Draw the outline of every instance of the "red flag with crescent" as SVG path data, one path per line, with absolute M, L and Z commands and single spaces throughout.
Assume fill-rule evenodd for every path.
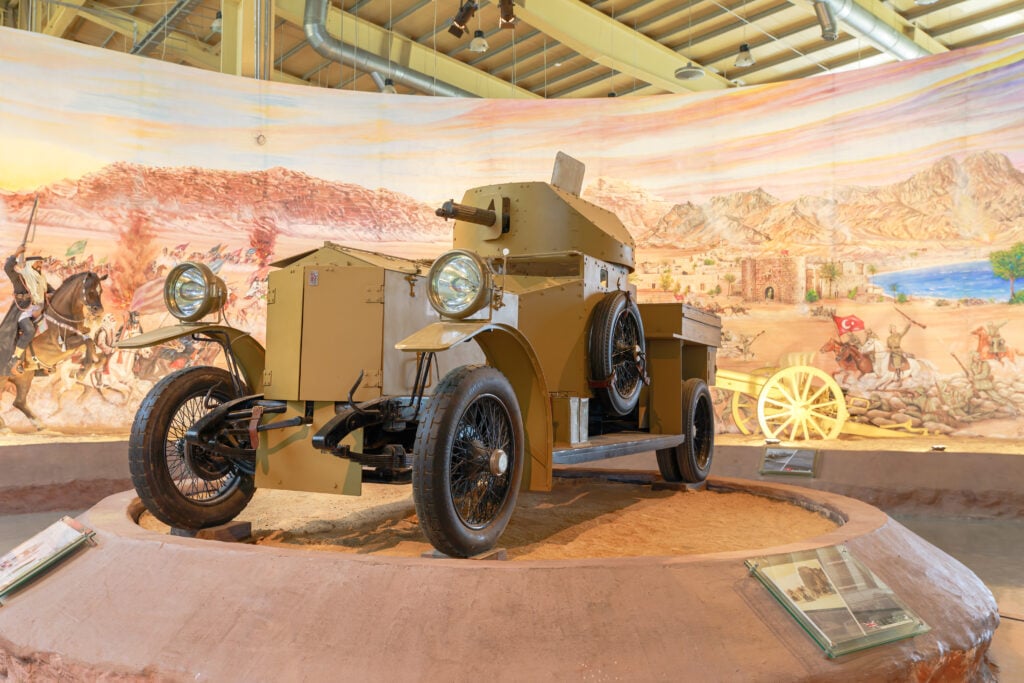
M 835 324 L 840 335 L 856 331 L 864 330 L 865 326 L 862 320 L 857 317 L 852 315 L 843 317 L 834 315 L 832 317 Z

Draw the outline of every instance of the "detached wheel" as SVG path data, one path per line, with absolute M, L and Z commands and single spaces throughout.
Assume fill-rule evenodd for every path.
M 183 529 L 200 529 L 231 521 L 247 504 L 255 492 L 254 477 L 238 470 L 231 461 L 201 448 L 186 445 L 184 437 L 187 429 L 216 405 L 236 397 L 231 377 L 224 369 L 197 365 L 172 373 L 157 383 L 142 402 L 134 420 L 129 440 L 129 461 L 132 480 L 140 499 L 153 515 L 166 524 Z
M 704 381 L 698 378 L 691 378 L 682 384 L 683 432 L 686 438 L 684 442 L 675 448 L 661 449 L 656 452 L 660 472 L 665 481 L 695 483 L 703 482 L 710 472 L 714 448 L 715 428 L 714 412 L 710 390 Z
M 643 327 L 638 307 L 623 291 L 616 291 L 608 294 L 594 309 L 590 330 L 589 349 L 591 380 L 597 384 L 594 393 L 606 410 L 614 416 L 626 416 L 636 407 L 644 380 L 645 341 Z
M 482 366 L 463 366 L 450 372 L 439 385 L 419 426 L 414 449 L 413 489 L 415 506 L 421 528 L 436 550 L 453 557 L 468 557 L 493 549 L 510 520 L 516 501 L 524 467 L 524 436 L 521 413 L 512 387 L 504 375 L 494 368 Z

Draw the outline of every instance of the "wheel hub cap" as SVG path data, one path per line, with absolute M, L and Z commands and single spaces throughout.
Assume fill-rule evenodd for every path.
M 501 448 L 493 450 L 489 458 L 490 470 L 493 475 L 498 476 L 505 474 L 508 468 L 508 454 Z

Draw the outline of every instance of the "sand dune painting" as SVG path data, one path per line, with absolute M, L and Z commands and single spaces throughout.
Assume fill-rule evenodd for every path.
M 105 334 L 113 338 L 168 323 L 160 299 L 161 277 L 179 259 L 200 259 L 212 264 L 233 290 L 227 319 L 262 338 L 266 274 L 273 259 L 318 245 L 325 239 L 416 257 L 432 257 L 448 247 L 449 228 L 432 210 L 472 185 L 547 179 L 558 150 L 587 164 L 583 197 L 619 214 L 637 242 L 636 284 L 641 301 L 677 301 L 721 314 L 725 330 L 718 367 L 768 377 L 790 365 L 821 368 L 843 389 L 853 422 L 931 438 L 945 434 L 1016 438 L 1024 435 L 1024 294 L 1024 172 L 1024 122 L 1018 112 L 1024 89 L 1024 38 L 905 62 L 767 86 L 701 94 L 592 100 L 516 101 L 380 95 L 251 81 L 0 28 L 0 248 L 6 257 L 18 244 L 37 196 L 36 231 L 28 250 L 48 257 L 55 281 L 86 268 L 107 273 Z M 36 379 L 29 401 L 49 431 L 67 433 L 123 433 L 151 383 L 173 368 L 205 361 L 202 350 L 180 345 L 145 355 L 112 350 L 90 378 L 65 369 Z M 723 388 L 715 392 L 722 431 L 757 432 L 748 399 Z M 15 432 L 35 430 L 2 394 L 0 416 Z M 10 306 L 10 285 L 0 287 L 0 306 Z

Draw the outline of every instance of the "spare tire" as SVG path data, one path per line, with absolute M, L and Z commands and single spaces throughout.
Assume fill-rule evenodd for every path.
M 607 412 L 616 417 L 628 415 L 634 410 L 638 402 L 641 388 L 646 381 L 644 331 L 638 306 L 625 291 L 609 292 L 594 309 L 590 327 L 589 344 L 589 359 L 592 387 L 595 395 Z

